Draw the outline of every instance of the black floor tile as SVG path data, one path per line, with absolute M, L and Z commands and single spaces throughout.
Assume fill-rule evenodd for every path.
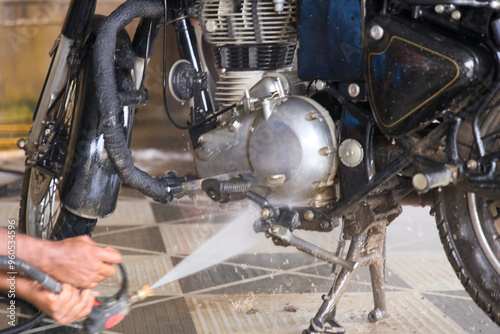
M 261 276 L 269 273 L 268 271 L 249 268 L 244 269 L 238 266 L 219 264 L 179 280 L 183 292 L 185 293 L 229 283 L 239 281 L 250 278 Z M 175 266 L 182 260 L 180 258 L 172 257 L 172 261 Z
M 117 231 L 116 233 L 93 237 L 93 240 L 97 243 L 127 247 L 159 252 L 166 252 L 165 246 L 163 242 L 159 228 L 156 226 L 146 228 L 123 232 Z
M 332 285 L 332 281 L 328 279 L 323 279 L 314 277 L 302 276 L 290 274 L 277 274 L 273 276 L 249 282 L 242 282 L 241 284 L 224 287 L 220 289 L 212 290 L 205 293 L 214 294 L 243 294 L 251 292 L 255 294 L 275 294 L 298 293 L 324 293 L 328 292 Z
M 152 209 L 155 219 L 157 223 L 170 221 L 183 218 L 182 214 L 178 206 L 169 205 L 151 202 L 150 205 Z

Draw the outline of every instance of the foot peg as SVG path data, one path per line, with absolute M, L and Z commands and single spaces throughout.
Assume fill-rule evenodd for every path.
M 427 193 L 430 189 L 447 186 L 451 183 L 455 183 L 457 180 L 457 173 L 458 175 L 457 167 L 448 164 L 439 167 L 433 170 L 424 172 L 418 173 L 413 176 L 412 182 L 415 189 L 420 193 Z

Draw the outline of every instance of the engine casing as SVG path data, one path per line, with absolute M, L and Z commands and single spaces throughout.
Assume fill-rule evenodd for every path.
M 315 101 L 307 97 L 282 95 L 281 97 L 266 97 L 258 99 L 251 97 L 246 101 L 250 106 L 221 126 L 203 135 L 200 139 L 200 144 L 195 153 L 196 170 L 199 176 L 206 177 L 237 171 L 251 171 L 256 175 L 258 184 L 272 188 L 272 194 L 282 198 L 293 197 L 294 200 L 306 200 L 323 191 L 325 187 L 331 186 L 338 167 L 338 146 L 334 122 L 327 111 Z M 250 91 L 263 93 L 258 88 L 276 79 L 265 78 Z

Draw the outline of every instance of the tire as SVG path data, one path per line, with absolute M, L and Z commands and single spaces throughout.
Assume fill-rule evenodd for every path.
M 500 326 L 500 200 L 487 198 L 455 187 L 447 187 L 435 193 L 434 210 L 441 240 L 449 260 L 459 279 L 472 298 L 483 311 L 495 322 Z M 500 114 L 498 108 L 486 112 L 481 125 L 481 133 L 487 153 L 498 151 L 499 145 L 498 134 L 494 134 L 500 129 Z M 466 123 L 461 129 L 459 135 L 461 142 L 459 148 L 459 154 L 465 161 L 476 156 L 470 123 Z
M 19 221 L 19 228 L 20 232 L 37 238 L 55 240 L 59 240 L 80 235 L 91 235 L 96 224 L 97 220 L 80 217 L 66 210 L 60 205 L 59 196 L 59 186 L 58 179 L 45 172 L 37 170 L 35 166 L 26 169 L 22 188 Z M 33 192 L 40 188 L 40 178 L 47 178 L 49 184 L 46 188 L 42 189 L 43 194 L 33 196 Z M 38 198 L 32 199 L 37 196 L 41 196 L 41 200 Z
M 73 107 L 66 110 L 62 108 L 54 108 L 53 112 L 63 113 L 62 118 L 57 115 L 51 119 L 62 120 L 65 126 L 61 132 L 55 135 L 62 144 L 55 141 L 51 142 L 52 147 L 48 149 L 48 158 L 26 167 L 22 189 L 19 219 L 19 231 L 38 238 L 56 240 L 83 235 L 91 235 L 98 220 L 81 217 L 65 209 L 60 203 L 61 190 L 64 189 L 64 183 L 71 167 L 79 130 L 80 118 L 82 116 L 73 111 L 80 110 L 79 104 L 83 103 L 84 96 L 78 96 L 82 86 L 90 78 L 84 73 L 93 73 L 92 52 L 91 52 L 96 33 L 104 18 L 105 17 L 95 15 L 92 25 L 92 33 L 83 47 L 81 64 L 74 82 L 74 103 L 68 105 Z M 121 89 L 125 85 L 128 89 L 134 85 L 130 78 L 130 69 L 133 64 L 133 54 L 130 39 L 126 31 L 122 30 L 118 35 L 117 42 L 117 53 L 122 52 L 116 57 L 117 83 Z M 49 166 L 58 166 L 53 169 Z M 67 90 L 72 90 L 70 85 Z

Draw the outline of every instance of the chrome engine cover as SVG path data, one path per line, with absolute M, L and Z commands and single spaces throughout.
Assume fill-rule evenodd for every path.
M 270 187 L 273 194 L 281 198 L 291 198 L 302 201 L 310 199 L 322 191 L 326 186 L 331 186 L 338 167 L 338 145 L 334 123 L 328 112 L 314 100 L 301 96 L 287 96 L 282 94 L 280 98 L 265 96 L 259 99 L 249 96 L 243 104 L 248 107 L 223 125 L 203 135 L 200 139 L 200 144 L 195 153 L 196 170 L 200 177 L 208 177 L 231 172 L 250 170 L 255 174 L 261 185 Z M 269 78 L 264 78 L 259 84 L 269 86 Z M 263 93 L 258 88 L 259 82 L 251 91 Z

